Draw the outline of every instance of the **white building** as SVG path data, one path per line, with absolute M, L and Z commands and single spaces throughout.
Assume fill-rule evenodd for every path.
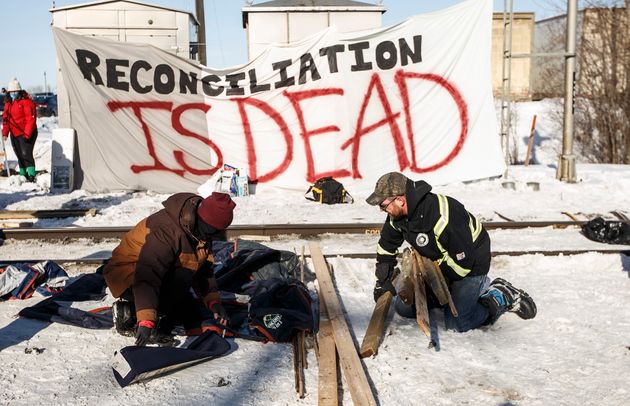
M 335 26 L 341 32 L 346 32 L 377 28 L 381 27 L 381 16 L 387 9 L 383 6 L 349 0 L 275 0 L 242 7 L 243 27 L 247 31 L 248 51 L 248 59 L 252 60 L 271 44 L 286 44 L 297 41 L 331 26 Z
M 53 8 L 49 10 L 52 14 L 52 25 L 82 35 L 103 37 L 118 41 L 150 44 L 184 58 L 197 59 L 198 27 L 198 21 L 191 12 L 130 0 L 102 0 L 92 2 Z M 69 104 L 61 73 L 57 63 L 57 90 L 59 97 L 59 119 L 60 127 L 72 127 L 69 111 Z

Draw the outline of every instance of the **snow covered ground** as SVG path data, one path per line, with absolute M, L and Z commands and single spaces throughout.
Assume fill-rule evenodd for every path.
M 630 373 L 630 258 L 622 254 L 587 253 L 569 256 L 526 255 L 517 257 L 498 255 L 493 260 L 491 276 L 502 276 L 528 291 L 538 304 L 538 317 L 526 322 L 509 313 L 491 328 L 461 334 L 445 331 L 437 316 L 441 351 L 429 350 L 414 321 L 391 315 L 379 354 L 363 363 L 381 405 L 520 404 L 527 405 L 630 404 L 627 377 Z M 40 298 L 0 303 L 0 404 L 56 403 L 117 405 L 122 404 L 312 405 L 317 403 L 317 361 L 313 350 L 308 353 L 309 368 L 306 372 L 306 399 L 299 400 L 294 392 L 291 346 L 237 341 L 238 350 L 227 356 L 164 377 L 120 389 L 110 370 L 112 353 L 133 341 L 110 331 L 96 331 L 12 317 L 22 308 L 33 304 Z M 584 220 L 600 214 L 612 219 L 611 210 L 630 212 L 630 166 L 578 164 L 576 185 L 555 181 L 555 167 L 561 143 L 559 127 L 549 112 L 556 101 L 518 103 L 515 137 L 519 160 L 523 161 L 533 113 L 538 117 L 535 165 L 509 167 L 508 178 L 436 186 L 436 191 L 456 197 L 483 220 L 570 220 L 564 211 Z M 94 194 L 79 190 L 66 194 L 48 193 L 49 179 L 45 173 L 38 176 L 37 184 L 20 183 L 17 177 L 0 178 L 0 209 L 21 210 L 96 207 L 96 217 L 36 220 L 34 227 L 73 226 L 129 226 L 160 208 L 166 196 L 149 192 Z M 301 194 L 262 193 L 237 200 L 235 224 L 331 222 L 373 223 L 383 221 L 383 214 L 357 196 L 354 205 L 321 206 L 306 200 Z M 334 268 L 334 279 L 356 342 L 361 343 L 372 310 L 373 260 L 330 258 Z M 525 249 L 597 249 L 603 245 L 586 240 L 575 229 L 561 230 L 493 230 L 493 247 L 496 252 Z M 32 258 L 73 258 L 111 251 L 117 242 L 64 241 L 54 245 L 31 241 L 22 242 L 6 241 L 0 248 L 0 260 Z M 320 242 L 325 253 L 371 252 L 376 236 L 327 236 Z M 50 130 L 56 126 L 54 118 L 39 121 L 40 134 L 36 150 L 38 169 L 50 169 Z M 306 243 L 289 237 L 268 243 L 273 247 L 298 250 Z M 93 271 L 91 266 L 69 266 L 71 276 Z M 352 404 L 349 392 L 344 387 L 343 404 Z M 43 353 L 29 350 L 43 347 Z M 513 189 L 503 184 L 513 182 Z

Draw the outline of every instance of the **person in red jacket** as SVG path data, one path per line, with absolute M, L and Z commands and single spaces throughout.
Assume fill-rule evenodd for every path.
M 2 135 L 5 139 L 11 134 L 11 143 L 18 160 L 20 175 L 26 177 L 27 181 L 31 182 L 35 182 L 35 162 L 33 154 L 34 147 L 37 137 L 36 112 L 35 104 L 26 91 L 22 90 L 20 83 L 15 78 L 9 82 L 7 89 L 8 93 L 4 101 L 4 109 L 2 117 Z

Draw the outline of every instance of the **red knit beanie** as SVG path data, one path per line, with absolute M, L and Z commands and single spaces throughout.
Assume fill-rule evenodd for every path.
M 233 210 L 236 205 L 229 195 L 224 193 L 213 192 L 210 196 L 206 197 L 197 208 L 197 213 L 200 219 L 207 224 L 219 230 L 225 230 L 231 223 L 233 219 Z

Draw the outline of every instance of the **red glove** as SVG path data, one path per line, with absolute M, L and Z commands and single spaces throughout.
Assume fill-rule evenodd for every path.
M 144 346 L 150 342 L 151 336 L 155 327 L 155 322 L 150 320 L 140 320 L 138 324 L 136 331 L 136 336 L 135 334 L 136 339 L 135 346 Z

